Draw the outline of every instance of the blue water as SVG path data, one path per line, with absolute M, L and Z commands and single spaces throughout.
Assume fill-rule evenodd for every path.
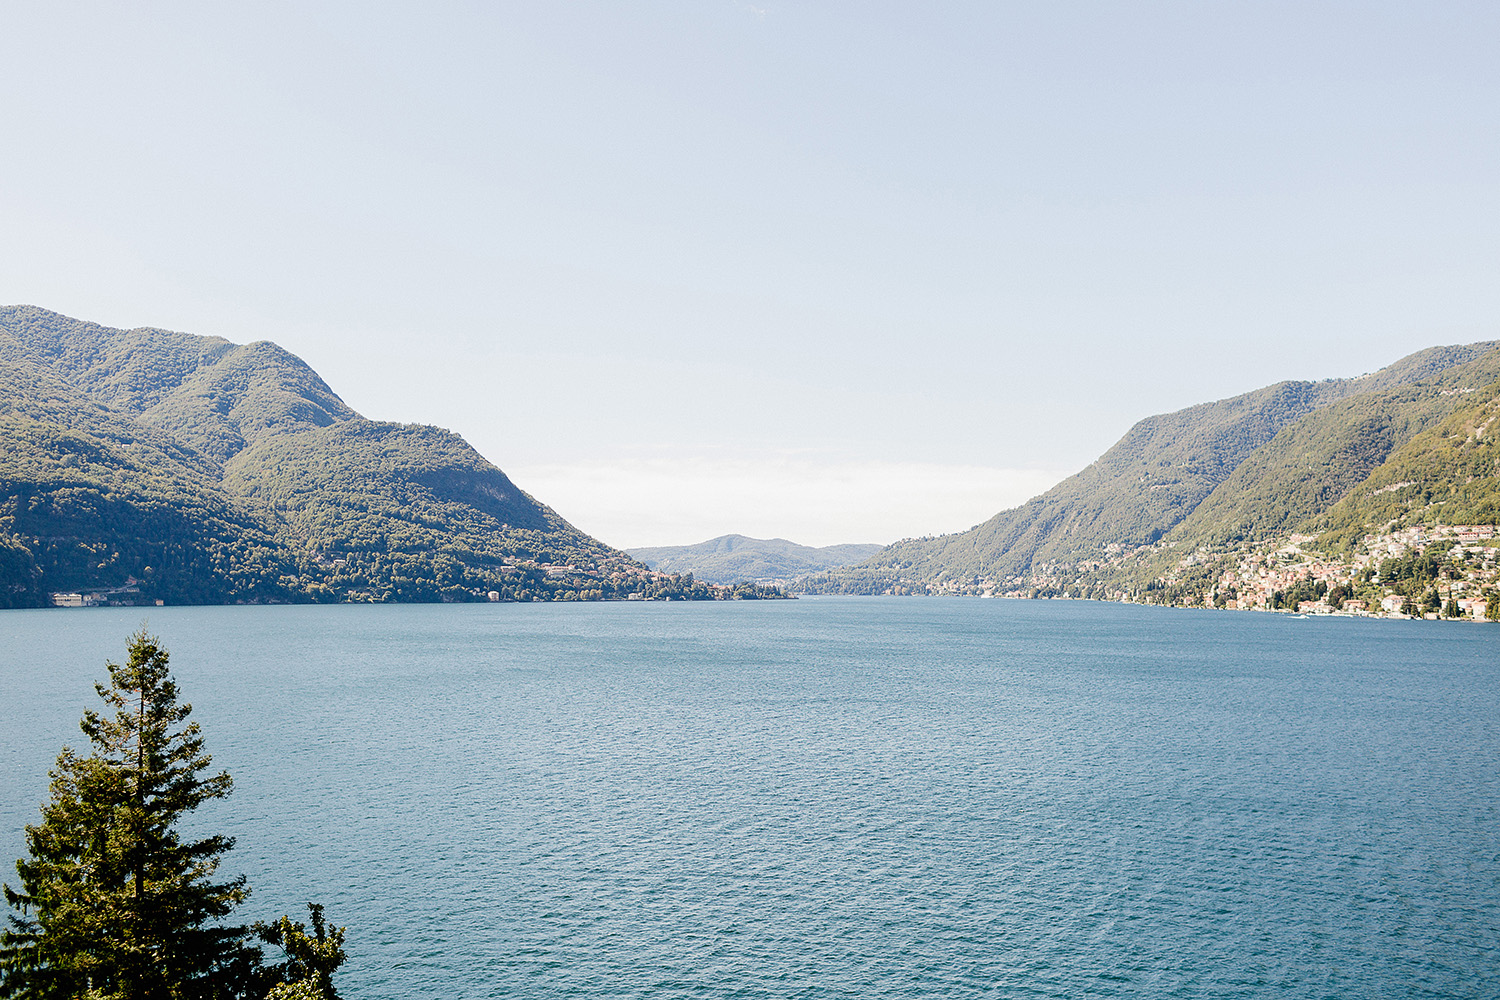
M 1496 997 L 1500 977 L 1500 627 L 1178 611 L 1084 603 L 914 599 L 831 599 L 768 603 L 153 609 L 149 623 L 171 649 L 178 683 L 237 790 L 195 821 L 239 838 L 225 870 L 246 873 L 255 891 L 242 916 L 266 919 L 319 899 L 350 934 L 345 997 Z M 109 656 L 119 658 L 139 612 L 60 610 L 0 613 L 0 857 L 16 858 L 61 743 L 81 741 L 75 725 Z

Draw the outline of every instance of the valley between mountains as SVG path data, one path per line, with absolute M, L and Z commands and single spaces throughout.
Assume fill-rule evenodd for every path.
M 899 541 L 865 562 L 798 580 L 796 589 L 809 593 L 922 594 L 1084 598 L 1189 606 L 1483 619 L 1500 617 L 1497 524 L 1500 519 L 1500 351 L 1496 342 L 1426 349 L 1359 378 L 1284 383 L 1141 421 L 1093 464 L 1040 496 L 961 533 Z
M 888 546 L 809 547 L 730 534 L 699 545 L 620 551 L 578 530 L 447 429 L 372 420 L 354 411 L 303 361 L 268 340 L 247 344 L 153 328 L 114 329 L 30 306 L 0 307 L 0 607 L 100 604 L 764 598 L 797 593 L 1082 598 L 1193 606 L 1484 619 L 1500 617 L 1500 478 L 1500 342 L 1429 348 L 1359 378 L 1287 382 L 1141 421 L 1094 463 L 1041 495 L 961 533 L 904 540 Z

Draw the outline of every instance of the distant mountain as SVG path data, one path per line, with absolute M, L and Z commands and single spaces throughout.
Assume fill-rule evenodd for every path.
M 924 590 L 941 581 L 1001 581 L 1041 574 L 1053 567 L 1107 561 L 1147 546 L 1181 549 L 1243 545 L 1308 527 L 1415 439 L 1472 403 L 1472 390 L 1500 379 L 1500 341 L 1423 350 L 1365 377 L 1314 382 L 1284 382 L 1236 397 L 1142 420 L 1091 466 L 1020 507 L 1004 511 L 967 532 L 898 542 L 861 564 L 837 570 L 808 584 L 813 589 L 860 593 Z
M 305 362 L 267 340 L 246 345 L 154 328 L 115 330 L 30 306 L 0 307 L 0 607 L 50 604 L 50 593 L 72 592 L 124 603 L 200 603 L 324 600 L 454 601 L 498 597 L 523 600 L 727 596 L 709 587 L 664 577 L 580 531 L 520 489 L 458 436 L 441 428 L 371 421 L 352 410 Z
M 627 549 L 629 554 L 656 570 L 673 573 L 692 573 L 696 578 L 722 584 L 750 581 L 786 580 L 851 564 L 869 557 L 883 548 L 877 544 L 847 544 L 818 547 L 800 545 L 784 539 L 756 539 L 731 533 L 693 545 Z

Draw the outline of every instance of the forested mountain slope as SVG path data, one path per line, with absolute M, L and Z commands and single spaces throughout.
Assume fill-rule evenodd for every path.
M 1475 364 L 1473 379 L 1493 367 L 1495 342 L 1423 350 L 1367 376 L 1318 382 L 1285 382 L 1229 399 L 1144 419 L 1091 466 L 1022 506 L 1001 513 L 965 533 L 897 542 L 866 562 L 811 581 L 811 589 L 882 593 L 893 580 L 917 581 L 970 577 L 1002 578 L 1029 573 L 1043 565 L 1106 558 L 1132 548 L 1155 543 L 1183 523 L 1251 458 L 1294 424 L 1345 399 L 1377 396 Z M 1368 409 L 1370 420 L 1348 429 L 1344 440 L 1318 438 L 1317 451 L 1337 458 L 1335 475 L 1318 474 L 1309 494 L 1298 501 L 1310 509 L 1330 502 L 1404 439 L 1444 413 L 1442 387 L 1416 394 L 1431 404 L 1425 411 L 1419 404 L 1404 416 L 1381 418 L 1378 404 L 1355 406 L 1352 414 Z M 1258 514 L 1256 492 L 1301 447 L 1304 461 L 1310 453 L 1305 440 L 1288 438 L 1285 453 L 1270 452 L 1260 464 L 1244 471 L 1244 487 L 1225 490 L 1226 499 L 1205 512 L 1202 531 L 1223 533 L 1280 518 L 1280 501 L 1272 497 Z M 1450 377 L 1461 382 L 1472 377 L 1461 372 Z
M 135 416 L 157 403 L 201 367 L 214 364 L 235 346 L 220 337 L 203 337 L 152 328 L 119 330 L 81 321 L 32 306 L 0 307 L 0 354 L 12 359 L 23 357 L 55 374 L 99 403 Z
M 361 589 L 384 581 L 399 599 L 432 600 L 446 588 L 490 589 L 508 576 L 507 561 L 538 561 L 550 565 L 595 568 L 628 561 L 619 553 L 576 530 L 549 508 L 536 502 L 454 433 L 430 426 L 386 423 L 356 418 L 304 433 L 267 438 L 242 451 L 226 464 L 224 483 L 229 492 L 275 515 L 285 526 L 281 535 L 327 564 L 337 581 Z
M 709 589 L 652 575 L 628 556 L 586 535 L 519 489 L 456 434 L 434 427 L 376 422 L 358 415 L 303 361 L 267 340 L 246 345 L 153 328 L 117 330 L 28 306 L 0 307 L 0 605 L 44 604 L 48 593 L 116 590 L 122 600 L 190 602 L 293 600 L 471 600 L 495 592 L 506 598 L 537 599 L 643 595 L 714 596 Z
M 265 522 L 246 513 L 221 487 L 218 467 L 161 432 L 139 424 L 87 397 L 48 369 L 24 360 L 0 360 L 0 569 L 0 607 L 34 606 L 45 602 L 46 592 L 117 588 L 137 584 L 154 598 L 180 603 L 290 599 L 281 579 L 292 571 L 288 554 Z
M 262 437 L 294 433 L 358 417 L 304 361 L 266 340 L 238 346 L 225 340 L 151 328 L 118 331 L 29 306 L 0 308 L 0 328 L 37 363 L 45 366 L 99 402 L 167 432 L 184 444 L 221 463 Z
M 1500 379 L 1484 366 L 1471 369 L 1473 378 L 1441 390 L 1441 409 L 1430 399 L 1409 399 L 1379 415 L 1387 422 L 1422 427 L 1390 450 L 1383 461 L 1328 506 L 1286 521 L 1285 531 L 1248 531 L 1227 542 L 1199 542 L 1189 535 L 1099 566 L 1056 567 L 1048 580 L 1027 580 L 1031 592 L 1082 594 L 1169 604 L 1351 613 L 1500 620 L 1500 474 L 1497 436 L 1500 432 Z M 1371 425 L 1367 413 L 1356 413 L 1334 429 L 1346 431 Z M 1357 476 L 1362 461 L 1345 466 L 1344 473 Z
M 1474 390 L 1500 380 L 1500 351 L 1493 351 L 1415 383 L 1349 397 L 1315 411 L 1283 429 L 1275 438 L 1250 456 L 1166 538 L 1180 548 L 1212 547 L 1257 542 L 1292 532 L 1333 506 L 1416 436 L 1472 404 Z
M 358 414 L 345 404 L 302 360 L 267 340 L 233 347 L 213 365 L 200 367 L 160 401 L 139 415 L 142 422 L 162 428 L 190 446 L 223 463 L 247 447 L 268 437 L 290 435 L 358 418 Z
M 1396 449 L 1379 468 L 1325 512 L 1307 522 L 1307 529 L 1324 533 L 1320 541 L 1328 547 L 1351 544 L 1368 526 L 1390 523 L 1443 523 L 1451 525 L 1500 525 L 1500 376 L 1483 385 L 1455 394 L 1464 404 Z

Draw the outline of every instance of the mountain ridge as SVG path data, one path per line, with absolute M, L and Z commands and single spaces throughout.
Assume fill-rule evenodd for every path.
M 1500 341 L 1423 349 L 1364 376 L 1318 382 L 1286 381 L 1234 397 L 1145 418 L 1088 467 L 1025 504 L 1001 512 L 963 533 L 899 541 L 865 562 L 802 583 L 810 591 L 866 593 L 908 591 L 962 579 L 1000 580 L 1037 574 L 1049 566 L 1111 560 L 1131 551 L 1163 544 L 1208 543 L 1191 535 L 1219 512 L 1232 521 L 1246 512 L 1235 508 L 1257 495 L 1248 485 L 1234 501 L 1236 484 L 1248 482 L 1259 464 L 1270 463 L 1292 437 L 1345 401 L 1368 408 L 1384 395 L 1393 410 L 1384 419 L 1405 424 L 1387 427 L 1383 442 L 1348 440 L 1350 449 L 1362 444 L 1370 451 L 1361 465 L 1352 451 L 1341 460 L 1342 480 L 1308 484 L 1332 492 L 1305 499 L 1304 510 L 1288 510 L 1288 496 L 1278 494 L 1266 498 L 1285 519 L 1296 520 L 1326 507 L 1388 457 L 1406 439 L 1453 408 L 1442 393 L 1458 393 L 1457 381 L 1500 377 Z
M 693 599 L 774 596 L 762 588 L 724 589 L 648 570 L 624 553 L 590 537 L 520 489 L 458 435 L 437 427 L 370 420 L 353 410 L 302 359 L 267 340 L 244 344 L 146 326 L 124 331 L 30 306 L 0 306 L 0 606 L 36 606 L 48 593 L 85 592 L 122 603 L 206 603 L 325 600 L 527 600 L 677 597 Z
M 804 546 L 782 538 L 758 539 L 738 534 L 728 534 L 691 545 L 677 546 L 637 547 L 626 552 L 657 570 L 693 574 L 698 578 L 721 584 L 731 584 L 744 581 L 760 582 L 783 581 L 818 571 L 840 567 L 870 556 L 883 547 L 877 544 L 850 543 L 819 547 Z

